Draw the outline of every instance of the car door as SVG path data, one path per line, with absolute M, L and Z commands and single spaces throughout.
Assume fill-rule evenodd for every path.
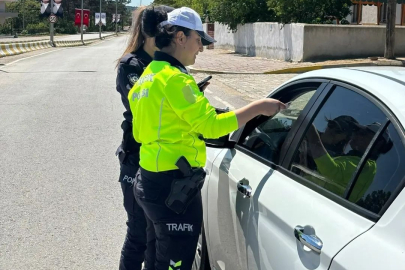
M 279 160 L 267 152 L 275 149 L 274 142 L 278 142 L 278 134 L 274 135 L 271 129 L 265 130 L 266 136 L 257 134 L 261 124 L 251 130 L 247 129 L 241 136 L 237 146 L 231 150 L 225 150 L 216 158 L 212 173 L 218 168 L 215 178 L 226 185 L 218 187 L 218 199 L 223 196 L 227 199 L 216 206 L 223 214 L 228 208 L 230 220 L 224 224 L 226 229 L 239 228 L 230 244 L 239 246 L 234 250 L 240 264 L 235 269 L 329 269 L 335 255 L 354 239 L 370 229 L 378 218 L 377 214 L 367 207 L 368 198 L 378 174 L 375 148 L 384 146 L 384 154 L 389 151 L 389 141 L 384 133 L 390 123 L 388 116 L 377 101 L 363 91 L 347 85 L 336 83 L 324 88 L 318 98 L 313 97 L 304 110 L 311 107 L 303 120 L 298 117 L 299 129 L 294 123 L 284 142 Z M 225 250 L 227 242 L 220 242 Z M 209 189 L 216 187 L 210 183 Z M 279 117 L 276 115 L 271 121 Z
M 263 177 L 267 177 L 275 172 L 267 162 L 267 165 L 250 158 L 242 148 L 222 150 L 216 157 L 206 185 L 208 197 L 206 204 L 208 208 L 204 209 L 205 215 L 206 233 L 209 249 L 210 261 L 216 269 L 249 269 L 247 257 L 248 245 L 252 241 L 248 241 L 251 213 L 254 207 L 252 198 L 247 197 L 238 191 L 249 187 L 253 189 L 253 197 L 261 187 Z M 281 162 L 287 141 L 291 141 L 299 125 L 312 104 L 317 100 L 325 87 L 327 83 L 320 81 L 312 82 L 296 82 L 283 88 L 283 91 L 279 91 L 279 99 L 285 102 L 295 99 L 291 104 L 289 109 L 271 119 L 264 117 L 259 117 L 246 125 L 245 129 L 235 132 L 234 137 L 247 136 L 246 131 L 250 132 L 250 139 L 245 147 L 249 147 L 258 155 L 262 155 L 262 161 L 271 160 L 275 163 Z M 272 155 L 266 155 L 268 147 L 274 148 L 276 152 Z M 272 139 L 265 133 L 274 130 Z

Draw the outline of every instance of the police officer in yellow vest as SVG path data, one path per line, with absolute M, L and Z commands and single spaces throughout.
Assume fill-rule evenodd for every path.
M 200 16 L 190 8 L 183 7 L 166 14 L 146 13 L 151 24 L 164 15 L 168 19 L 159 24 L 154 33 L 156 46 L 160 49 L 155 55 L 152 61 L 129 93 L 128 97 L 133 118 L 133 134 L 136 141 L 141 143 L 140 156 L 140 174 L 135 181 L 134 190 L 135 198 L 143 209 L 148 220 L 152 223 L 156 236 L 156 253 L 155 270 L 177 269 L 186 270 L 191 269 L 202 224 L 202 206 L 200 190 L 204 181 L 205 173 L 203 169 L 206 161 L 206 146 L 202 138 L 219 138 L 237 129 L 259 114 L 270 116 L 285 108 L 285 104 L 273 99 L 261 99 L 235 111 L 218 114 L 201 92 L 192 76 L 188 74 L 185 66 L 194 64 L 198 53 L 203 51 L 203 47 L 216 41 L 204 32 Z

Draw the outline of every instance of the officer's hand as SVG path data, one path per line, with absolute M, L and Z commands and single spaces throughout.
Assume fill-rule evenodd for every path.
M 286 105 L 278 100 L 267 98 L 260 100 L 260 107 L 259 109 L 262 115 L 268 116 L 272 116 L 276 114 L 281 110 L 286 109 Z

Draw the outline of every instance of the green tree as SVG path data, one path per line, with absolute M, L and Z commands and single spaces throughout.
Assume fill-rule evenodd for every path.
M 274 11 L 277 21 L 284 23 L 325 23 L 334 18 L 339 19 L 345 18 L 350 12 L 350 7 L 352 4 L 351 0 L 267 0 L 267 2 L 269 9 Z
M 177 4 L 178 1 L 176 0 L 154 0 L 153 5 L 157 6 L 158 5 L 165 5 L 177 8 L 178 7 L 182 7 Z
M 254 22 L 270 21 L 274 19 L 274 12 L 268 9 L 266 0 L 155 0 L 153 4 L 155 5 L 159 5 L 163 4 L 175 7 L 187 6 L 194 9 L 200 14 L 203 21 L 208 17 L 209 21 L 214 22 L 214 21 L 228 25 L 232 30 L 236 30 L 237 25 Z
M 20 1 L 7 3 L 7 10 L 18 13 L 18 17 L 16 18 L 9 19 L 10 21 L 13 20 L 13 26 L 15 29 L 22 30 L 26 28 L 30 24 L 37 24 L 42 21 L 39 16 L 40 2 L 36 0 L 18 0 Z
M 273 10 L 269 10 L 266 3 L 266 0 L 225 0 L 217 1 L 213 0 L 210 1 L 208 10 L 209 12 L 209 17 L 211 21 L 216 21 L 228 25 L 231 30 L 236 30 L 238 24 L 242 24 L 258 22 L 274 21 L 275 17 L 275 14 Z
M 182 7 L 184 6 L 192 8 L 202 16 L 205 12 L 208 7 L 208 0 L 155 0 L 152 5 L 165 5 L 170 6 L 176 8 Z
M 9 31 L 8 29 L 11 29 L 11 20 L 13 24 L 13 28 L 19 30 L 20 33 L 25 28 L 29 33 L 36 34 L 42 33 L 46 34 L 49 33 L 49 25 L 48 18 L 44 18 L 40 17 L 40 0 L 17 0 L 19 1 L 7 3 L 7 10 L 20 13 L 17 18 L 8 19 L 2 28 L 2 32 Z M 58 18 L 58 20 L 55 24 L 55 32 L 58 33 L 72 34 L 78 32 L 78 27 L 74 25 L 75 8 L 81 8 L 81 0 L 62 0 L 62 6 L 64 11 L 63 18 Z M 116 2 L 109 0 L 102 0 L 102 12 L 107 14 L 107 26 L 103 26 L 103 31 L 115 31 L 115 25 L 112 21 L 112 14 L 115 14 Z M 98 25 L 95 25 L 95 13 L 100 11 L 100 0 L 84 0 L 83 7 L 90 10 L 90 25 L 88 31 L 98 31 L 99 29 Z M 132 16 L 125 6 L 131 1 L 129 0 L 118 0 L 117 10 L 119 15 L 121 13 L 121 27 Z

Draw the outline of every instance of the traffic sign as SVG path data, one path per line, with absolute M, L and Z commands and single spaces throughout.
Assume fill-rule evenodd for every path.
M 52 15 L 49 16 L 49 21 L 52 23 L 56 23 L 57 21 L 57 17 L 56 16 L 52 14 Z

